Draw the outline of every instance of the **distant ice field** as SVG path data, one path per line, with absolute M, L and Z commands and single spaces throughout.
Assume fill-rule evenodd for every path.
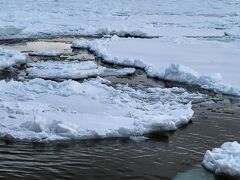
M 117 34 L 122 36 L 127 34 L 137 36 L 223 36 L 225 33 L 239 36 L 240 24 L 240 2 L 237 0 L 224 0 L 220 1 L 216 0 L 184 0 L 180 1 L 172 0 L 167 1 L 161 0 L 133 0 L 129 1 L 121 0 L 110 1 L 106 0 L 80 0 L 63 0 L 59 1 L 53 0 L 25 0 L 23 1 L 15 0 L 9 1 L 0 1 L 0 39 L 26 37 L 30 37 L 56 35 L 100 35 Z

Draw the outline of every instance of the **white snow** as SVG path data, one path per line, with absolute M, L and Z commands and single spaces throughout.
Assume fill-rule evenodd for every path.
M 101 66 L 97 65 L 95 62 L 91 61 L 85 61 L 81 62 L 77 61 L 37 61 L 39 62 L 28 63 L 28 66 L 27 71 L 29 76 L 32 77 L 37 78 L 58 79 L 81 79 L 100 76 L 102 77 L 109 76 L 121 76 L 133 74 L 136 70 L 133 68 L 126 68 L 118 69 L 108 68 Z
M 25 55 L 22 54 L 18 52 L 9 50 L 4 48 L 0 48 L 0 70 L 2 70 L 6 68 L 10 67 L 17 64 L 22 64 L 26 63 L 26 59 Z
M 4 81 L 0 81 L 0 137 L 10 135 L 17 139 L 34 140 L 50 140 L 75 138 L 78 139 L 139 136 L 154 131 L 159 131 L 174 130 L 184 124 L 188 123 L 193 114 L 191 107 L 191 98 L 199 98 L 200 94 L 190 94 L 183 89 L 179 88 L 172 88 L 168 89 L 158 88 L 149 88 L 136 90 L 124 85 L 119 85 L 115 88 L 107 85 L 111 82 L 100 78 L 98 78 L 81 83 L 71 80 L 60 82 L 48 81 L 40 79 L 36 79 L 24 82 L 18 82 L 13 80 L 8 82 Z
M 238 79 L 240 78 L 240 74 L 238 72 L 240 51 L 238 43 L 229 44 L 222 42 L 215 42 L 203 41 L 186 38 L 167 38 L 147 39 L 125 38 L 119 38 L 115 36 L 111 39 L 89 40 L 77 40 L 72 43 L 72 47 L 89 49 L 89 50 L 94 51 L 97 56 L 102 57 L 104 61 L 111 63 L 143 68 L 150 77 L 157 77 L 162 79 L 186 83 L 201 86 L 202 88 L 209 89 L 226 94 L 240 96 L 240 87 Z M 213 72 L 219 72 L 224 75 L 225 79 L 222 81 L 222 76 L 218 73 Z M 192 68 L 201 72 L 199 73 L 191 69 Z
M 223 144 L 220 148 L 215 148 L 211 151 L 208 150 L 205 155 L 202 163 L 204 167 L 205 167 L 216 174 L 221 175 L 237 176 L 240 177 L 240 145 L 239 143 L 235 141 L 236 142 L 227 142 Z
M 51 57 L 60 56 L 62 53 L 58 51 L 54 50 L 39 50 L 31 52 L 28 54 L 31 56 L 44 56 Z
M 179 1 L 171 0 L 167 1 L 159 0 L 160 1 L 152 0 L 133 0 L 129 1 L 119 0 L 110 1 L 108 0 L 81 0 L 81 2 L 78 0 L 27 0 L 21 1 L 17 0 L 5 1 L 0 2 L 0 39 L 19 37 L 32 37 L 48 35 L 70 35 L 115 34 L 123 35 L 128 34 L 144 36 L 145 35 L 184 36 L 222 36 L 225 32 L 232 34 L 239 35 L 240 21 L 239 14 L 240 4 L 238 0 L 226 0 L 222 1 L 212 0 L 183 0 Z

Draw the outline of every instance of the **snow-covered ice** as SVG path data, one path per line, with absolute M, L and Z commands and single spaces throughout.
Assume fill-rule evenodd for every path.
M 4 48 L 0 48 L 0 70 L 2 70 L 6 68 L 10 67 L 17 64 L 25 64 L 26 62 L 26 56 L 22 54 L 19 52 L 9 50 Z
M 112 1 L 106 0 L 80 0 L 63 0 L 59 1 L 53 0 L 27 0 L 23 1 L 15 0 L 3 1 L 0 4 L 0 39 L 19 37 L 38 37 L 46 35 L 72 35 L 76 34 L 80 35 L 113 34 L 124 35 L 128 34 L 142 36 L 146 35 L 155 36 L 221 36 L 226 32 L 229 34 L 239 35 L 240 21 L 239 14 L 240 4 L 238 0 L 226 0 L 222 1 L 212 0 L 185 0 L 179 1 L 171 0 L 167 1 L 159 0 L 160 1 L 152 0 L 133 0 L 129 1 L 119 0 Z
M 236 142 L 227 142 L 223 144 L 220 148 L 215 148 L 211 151 L 208 150 L 205 155 L 202 163 L 204 167 L 213 172 L 216 174 L 221 175 L 235 176 L 240 177 L 240 145 L 239 143 L 235 141 Z
M 36 78 L 58 79 L 81 79 L 100 76 L 102 77 L 109 76 L 121 76 L 133 74 L 136 70 L 133 68 L 125 68 L 119 69 L 107 68 L 96 64 L 95 62 L 91 61 L 81 61 L 83 62 L 75 61 L 37 61 L 39 62 L 28 63 L 28 69 L 27 67 L 28 76 Z
M 36 62 L 30 63 L 28 65 L 27 71 L 29 76 L 32 77 L 44 78 L 53 79 L 59 79 L 63 78 L 68 79 L 81 79 L 91 77 L 95 77 L 102 73 L 103 72 L 105 68 L 103 67 L 98 67 L 97 64 L 92 61 L 86 61 L 82 62 L 74 61 L 66 62 L 68 61 L 40 61 Z
M 111 39 L 89 40 L 77 40 L 72 43 L 72 47 L 88 49 L 95 52 L 96 55 L 102 57 L 105 62 L 143 68 L 150 77 L 157 77 L 163 79 L 191 84 L 200 86 L 206 89 L 211 89 L 221 93 L 240 96 L 240 86 L 238 80 L 240 77 L 238 72 L 240 52 L 239 45 L 238 43 L 211 42 L 202 40 L 197 40 L 186 38 L 165 38 L 147 39 L 125 38 L 119 38 L 115 36 Z M 220 74 L 214 72 L 219 72 L 224 75 L 224 81 Z M 196 69 L 199 73 L 192 69 Z
M 0 136 L 10 135 L 17 139 L 36 140 L 48 140 L 76 138 L 77 139 L 113 137 L 122 137 L 139 136 L 154 131 L 158 131 L 175 130 L 180 126 L 187 123 L 193 115 L 193 111 L 191 108 L 191 98 L 198 98 L 202 96 L 198 94 L 191 94 L 180 88 L 171 88 L 167 89 L 161 88 L 149 88 L 136 90 L 125 85 L 119 85 L 115 88 L 108 85 L 110 82 L 101 78 L 97 78 L 81 83 L 71 80 L 60 82 L 38 79 L 22 82 L 12 80 L 8 82 L 4 80 L 0 81 Z

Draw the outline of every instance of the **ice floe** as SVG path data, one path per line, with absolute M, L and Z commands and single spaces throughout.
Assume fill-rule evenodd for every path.
M 29 76 L 32 77 L 44 78 L 53 79 L 62 79 L 60 78 L 69 79 L 81 79 L 91 77 L 95 77 L 102 73 L 103 72 L 105 68 L 103 67 L 98 67 L 97 64 L 92 61 L 85 61 L 81 62 L 73 61 L 69 62 L 61 61 L 37 61 L 39 62 L 29 63 L 28 66 L 27 71 Z
M 203 160 L 202 164 L 204 167 L 218 175 L 224 175 L 240 177 L 240 145 L 239 143 L 235 141 L 236 142 L 227 142 L 223 144 L 220 148 L 215 148 L 211 150 L 213 151 L 208 150 L 205 155 Z
M 60 56 L 62 53 L 58 51 L 54 50 L 39 50 L 31 52 L 28 54 L 31 56 L 44 56 L 51 57 Z
M 116 137 L 121 137 L 140 136 L 153 131 L 162 131 L 175 130 L 182 125 L 188 123 L 193 114 L 191 107 L 191 99 L 202 97 L 200 94 L 191 94 L 180 88 L 168 88 L 170 89 L 158 88 L 134 89 L 125 85 L 118 85 L 114 88 L 108 85 L 110 82 L 101 78 L 98 78 L 81 83 L 71 80 L 60 82 L 56 82 L 48 80 L 38 79 L 22 82 L 12 80 L 8 82 L 4 80 L 0 81 L 0 135 L 2 138 L 10 136 L 17 139 L 36 140 L 77 139 Z
M 121 76 L 133 74 L 135 72 L 135 68 L 125 68 L 119 69 L 107 68 L 96 64 L 95 62 L 91 61 L 81 61 L 83 62 L 75 61 L 40 61 L 36 62 L 30 63 L 28 65 L 27 72 L 29 77 L 36 78 L 57 79 L 81 79 L 100 76 L 102 77 L 109 76 Z
M 110 63 L 123 65 L 142 68 L 145 70 L 148 76 L 167 80 L 180 82 L 194 85 L 198 85 L 205 89 L 210 89 L 220 93 L 239 96 L 240 94 L 240 88 L 237 86 L 233 86 L 229 83 L 222 80 L 222 76 L 218 73 L 212 74 L 214 69 L 208 68 L 209 58 L 214 59 L 216 65 L 219 57 L 219 68 L 226 69 L 222 64 L 228 62 L 227 59 L 231 57 L 233 62 L 231 64 L 231 72 L 227 71 L 226 75 L 239 75 L 237 67 L 238 67 L 238 58 L 240 54 L 240 50 L 238 48 L 228 47 L 228 45 L 219 43 L 216 44 L 212 43 L 201 44 L 199 41 L 188 44 L 185 46 L 181 42 L 176 48 L 176 42 L 172 43 L 167 43 L 168 51 L 165 47 L 163 52 L 161 49 L 165 44 L 166 39 L 153 39 L 149 40 L 129 39 L 125 39 L 114 37 L 110 39 L 90 40 L 77 40 L 72 43 L 72 48 L 82 48 L 91 50 L 104 61 Z M 206 62 L 205 67 L 210 73 L 205 73 L 202 75 L 185 65 L 186 64 L 194 67 L 197 69 L 203 69 L 201 62 Z M 197 52 L 190 54 L 186 50 L 190 48 Z M 207 53 L 210 48 L 213 51 L 209 55 L 201 55 Z M 173 52 L 172 48 L 179 49 Z M 149 52 L 149 49 L 153 49 L 154 51 Z M 221 47 L 221 52 L 217 49 Z M 227 63 L 226 66 L 228 68 Z
M 0 70 L 2 70 L 6 68 L 10 67 L 17 64 L 25 64 L 26 62 L 26 56 L 21 53 L 16 51 L 12 51 L 4 48 L 0 48 Z

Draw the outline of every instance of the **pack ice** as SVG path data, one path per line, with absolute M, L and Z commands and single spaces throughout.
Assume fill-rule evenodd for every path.
M 0 39 L 16 38 L 37 37 L 52 35 L 102 35 L 117 34 L 121 36 L 127 35 L 140 36 L 221 36 L 226 32 L 233 35 L 239 35 L 240 20 L 239 15 L 240 4 L 238 0 L 218 1 L 200 0 L 162 1 L 148 0 L 147 4 L 145 0 L 133 0 L 125 2 L 121 0 L 110 1 L 108 0 L 80 0 L 63 0 L 59 1 L 39 0 L 28 0 L 22 1 L 16 0 L 6 1 L 0 2 Z
M 12 136 L 17 139 L 46 141 L 60 139 L 78 139 L 99 138 L 140 136 L 155 131 L 162 131 L 175 130 L 180 126 L 187 123 L 193 115 L 193 111 L 191 108 L 190 98 L 197 98 L 199 94 L 190 94 L 183 89 L 179 88 L 145 88 L 136 90 L 126 85 L 116 85 L 116 89 L 109 85 L 110 82 L 101 78 L 97 78 L 80 83 L 72 80 L 60 82 L 38 79 L 22 82 L 12 80 L 8 82 L 4 81 L 0 81 L 0 137 Z
M 223 144 L 220 148 L 214 148 L 212 151 L 208 150 L 205 155 L 202 163 L 204 167 L 208 169 L 216 174 L 221 175 L 235 176 L 240 177 L 240 145 L 239 143 L 235 141 L 236 142 L 227 142 Z

